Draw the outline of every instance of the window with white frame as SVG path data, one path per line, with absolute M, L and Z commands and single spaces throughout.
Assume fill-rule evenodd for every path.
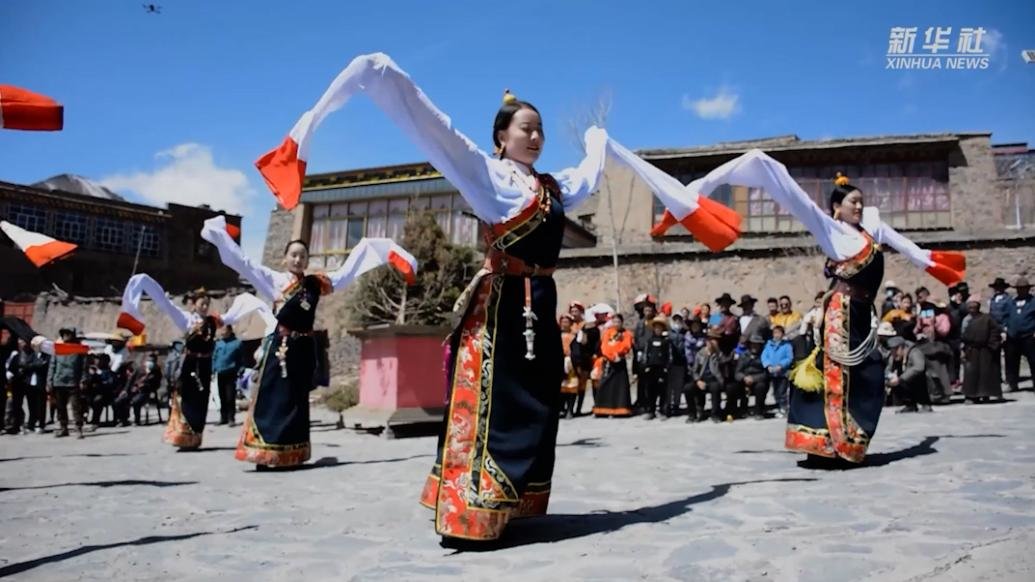
M 54 214 L 54 230 L 55 236 L 60 240 L 80 244 L 86 243 L 88 239 L 89 219 L 85 216 L 78 213 L 66 211 L 56 211 Z
M 46 233 L 47 229 L 47 213 L 45 209 L 39 207 L 13 203 L 8 206 L 9 221 L 23 229 L 35 232 Z
M 136 253 L 139 247 L 140 256 L 155 257 L 159 255 L 160 248 L 159 235 L 156 229 L 152 225 L 130 224 L 129 248 L 129 252 Z
M 332 269 L 340 265 L 349 251 L 364 237 L 388 237 L 398 240 L 402 238 L 406 220 L 411 214 L 429 210 L 435 213 L 436 221 L 453 243 L 472 247 L 478 245 L 478 220 L 473 215 L 468 204 L 458 193 L 444 193 L 425 197 L 374 199 L 313 205 L 310 235 L 311 267 Z
M 827 208 L 827 197 L 833 188 L 833 177 L 839 172 L 849 177 L 851 183 L 863 192 L 865 205 L 878 207 L 885 222 L 895 228 L 905 230 L 942 229 L 952 227 L 947 163 L 935 161 L 885 164 L 790 167 L 789 171 L 799 185 L 822 208 Z M 742 226 L 744 233 L 766 233 L 797 232 L 804 229 L 800 222 L 778 205 L 761 189 L 732 185 L 722 185 L 711 194 L 711 198 L 737 211 L 744 219 Z M 654 196 L 653 213 L 655 223 L 659 222 L 664 211 L 664 205 Z M 669 230 L 668 235 L 686 235 L 687 231 L 679 224 Z M 677 176 L 682 182 L 687 183 L 705 174 L 698 173 L 693 175 Z
M 125 224 L 119 221 L 106 218 L 97 218 L 95 224 L 93 242 L 93 247 L 99 250 L 111 252 L 124 252 L 125 234 Z

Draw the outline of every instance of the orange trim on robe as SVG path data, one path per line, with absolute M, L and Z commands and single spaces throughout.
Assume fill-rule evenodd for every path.
M 633 334 L 624 328 L 621 332 L 621 337 L 615 338 L 619 333 L 617 328 L 612 327 L 607 329 L 602 333 L 601 346 L 601 353 L 609 360 L 614 361 L 627 356 L 633 349 Z
M 561 384 L 561 392 L 567 394 L 577 394 L 579 391 L 579 379 L 578 374 L 573 370 L 565 375 Z M 574 332 L 561 332 L 562 347 L 565 358 L 571 358 L 571 346 L 576 337 L 576 333 Z

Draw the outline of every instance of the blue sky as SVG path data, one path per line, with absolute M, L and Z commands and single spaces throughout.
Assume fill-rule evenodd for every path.
M 0 132 L 0 180 L 28 183 L 65 171 L 104 181 L 140 202 L 207 202 L 245 214 L 245 246 L 253 253 L 260 248 L 273 200 L 253 166 L 254 159 L 277 143 L 355 54 L 387 51 L 465 132 L 488 150 L 491 121 L 505 86 L 544 112 L 548 140 L 541 170 L 576 163 L 578 155 L 567 130 L 569 122 L 607 92 L 613 103 L 607 126 L 614 137 L 631 148 L 684 146 L 793 133 L 805 138 L 944 131 L 992 131 L 994 142 L 1035 141 L 1035 64 L 1027 65 L 1019 57 L 1022 48 L 1035 48 L 1035 2 L 928 1 L 924 2 L 623 2 L 603 1 L 443 2 L 382 0 L 378 2 L 160 0 L 161 14 L 147 14 L 140 1 L 0 0 L 0 81 L 48 94 L 65 104 L 65 130 L 58 133 Z M 372 106 L 360 97 L 328 120 L 313 140 L 309 170 L 319 172 L 420 160 L 423 156 Z M 929 26 L 974 27 L 985 27 L 992 61 L 986 71 L 896 71 L 884 69 L 891 26 L 918 26 L 918 48 Z

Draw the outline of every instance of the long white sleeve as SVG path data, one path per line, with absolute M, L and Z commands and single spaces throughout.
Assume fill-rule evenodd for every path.
M 701 178 L 690 183 L 687 188 L 706 196 L 721 184 L 731 184 L 762 189 L 783 208 L 792 214 L 812 233 L 824 254 L 836 261 L 847 260 L 862 251 L 868 242 L 865 236 L 853 227 L 833 219 L 810 198 L 791 176 L 784 165 L 756 149 L 726 163 Z M 880 220 L 876 207 L 866 207 L 864 211 L 861 226 L 880 244 L 887 244 L 907 257 L 912 262 L 943 282 L 962 280 L 965 269 L 965 259 L 961 253 L 924 250 Z
M 224 325 L 234 325 L 243 318 L 252 313 L 257 313 L 264 321 L 266 333 L 270 333 L 277 326 L 277 321 L 269 305 L 265 302 L 250 293 L 242 293 L 236 297 L 231 305 L 225 313 L 219 317 Z
M 584 136 L 585 156 L 578 166 L 562 170 L 553 174 L 561 190 L 563 204 L 566 211 L 571 211 L 597 190 L 604 172 L 609 138 L 605 130 L 594 126 L 587 129 Z
M 215 246 L 223 263 L 235 271 L 255 287 L 260 296 L 271 302 L 280 298 L 281 292 L 293 279 L 289 273 L 278 272 L 256 263 L 245 255 L 243 251 L 226 230 L 225 218 L 221 216 L 216 216 L 205 221 L 201 233 L 202 238 Z
M 143 317 L 140 311 L 140 305 L 143 295 L 147 295 L 155 304 L 173 323 L 182 332 L 186 332 L 192 320 L 191 313 L 174 305 L 166 295 L 164 289 L 149 275 L 140 273 L 131 277 L 125 288 L 122 299 L 121 312 L 128 315 L 138 322 L 143 322 Z M 120 314 L 120 325 L 123 318 Z
M 350 252 L 344 264 L 334 271 L 326 274 L 331 283 L 333 290 L 338 291 L 347 287 L 357 278 L 364 273 L 386 264 L 390 264 L 402 273 L 411 285 L 418 265 L 414 256 L 392 240 L 387 238 L 363 238 Z
M 763 189 L 778 204 L 797 218 L 816 239 L 820 248 L 829 258 L 840 261 L 849 259 L 863 250 L 867 242 L 863 235 L 846 224 L 836 221 L 817 205 L 789 174 L 785 166 L 760 150 L 754 149 L 714 169 L 705 176 L 690 183 L 686 188 L 707 197 L 714 189 L 723 184 L 729 184 Z
M 586 156 L 578 166 L 560 171 L 554 174 L 562 193 L 563 202 L 566 210 L 571 210 L 597 190 L 604 172 L 606 160 L 611 159 L 628 168 L 648 185 L 648 186 L 677 217 L 682 218 L 698 209 L 698 193 L 689 190 L 675 178 L 647 162 L 608 136 L 607 131 L 593 125 L 586 131 L 584 138 Z
M 453 126 L 451 119 L 436 107 L 424 93 L 390 57 L 381 52 L 357 57 L 338 75 L 313 108 L 302 115 L 288 136 L 297 143 L 298 159 L 307 160 L 310 139 L 317 128 L 329 114 L 341 108 L 357 91 L 366 94 L 406 135 L 428 158 L 431 164 L 457 188 L 479 218 L 490 223 L 501 222 L 515 215 L 528 203 L 532 194 L 524 183 L 515 181 L 511 164 L 490 157 Z
M 341 72 L 312 109 L 304 113 L 281 145 L 262 156 L 256 164 L 270 188 L 285 207 L 290 208 L 298 203 L 307 162 L 311 137 L 327 115 L 339 109 L 356 93 L 363 92 L 419 147 L 436 169 L 457 188 L 479 218 L 490 225 L 506 222 L 534 202 L 536 193 L 516 162 L 490 157 L 454 127 L 450 118 L 440 111 L 390 57 L 382 53 L 358 56 Z M 591 127 L 586 138 L 587 156 L 578 166 L 553 174 L 561 188 L 564 207 L 571 210 L 598 188 L 608 152 L 633 169 L 682 220 L 698 211 L 697 192 L 686 192 L 682 184 L 607 137 L 603 130 Z M 739 217 L 730 210 L 708 200 L 712 212 L 704 212 L 687 222 L 688 228 L 713 250 L 724 248 L 739 236 Z

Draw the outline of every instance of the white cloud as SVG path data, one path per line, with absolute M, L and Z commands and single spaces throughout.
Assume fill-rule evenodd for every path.
M 981 47 L 983 51 L 991 56 L 991 60 L 993 64 L 998 63 L 998 71 L 1006 70 L 1009 59 L 1007 52 L 1008 48 L 1002 33 L 996 29 L 988 29 L 982 38 Z
M 117 191 L 130 191 L 142 202 L 159 205 L 171 202 L 194 206 L 206 204 L 214 209 L 239 214 L 247 209 L 249 200 L 255 193 L 245 174 L 240 170 L 220 167 L 215 164 L 210 146 L 194 143 L 183 143 L 154 155 L 160 166 L 150 172 L 111 175 L 102 179 L 100 184 Z
M 1005 45 L 1003 41 L 1003 35 L 998 29 L 988 29 L 982 38 L 982 47 L 988 54 L 995 54 L 1001 49 L 1005 49 Z
M 687 94 L 682 97 L 682 107 L 687 110 L 692 111 L 701 119 L 727 119 L 739 111 L 739 102 L 740 96 L 728 87 L 722 86 L 714 97 L 709 98 L 691 99 Z

